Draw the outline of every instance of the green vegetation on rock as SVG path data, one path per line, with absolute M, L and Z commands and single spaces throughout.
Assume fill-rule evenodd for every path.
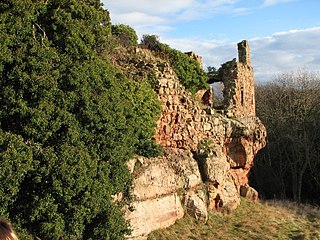
M 207 74 L 201 69 L 200 65 L 196 60 L 192 59 L 185 54 L 175 49 L 170 48 L 169 45 L 161 43 L 156 35 L 143 35 L 141 42 L 141 46 L 151 50 L 157 55 L 162 58 L 167 59 L 172 66 L 175 72 L 179 78 L 182 84 L 190 91 L 194 93 L 201 89 L 205 89 L 209 88 Z

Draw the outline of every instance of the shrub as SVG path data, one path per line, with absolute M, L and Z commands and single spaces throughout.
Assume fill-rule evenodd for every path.
M 141 44 L 139 44 L 143 47 L 153 51 L 159 52 L 161 51 L 161 47 L 162 45 L 159 40 L 159 36 L 155 35 L 143 35 L 141 40 Z
M 157 157 L 163 154 L 164 151 L 161 145 L 157 144 L 154 140 L 143 140 L 142 142 L 141 140 L 137 150 L 137 154 L 138 154 L 145 157 Z
M 192 59 L 185 54 L 177 50 L 171 48 L 170 53 L 170 62 L 179 78 L 182 82 L 183 85 L 192 92 L 194 93 L 201 89 L 207 89 L 209 86 L 207 82 L 208 79 L 206 73 L 201 69 L 200 65 L 196 60 Z
M 112 34 L 118 37 L 119 40 L 121 45 L 125 46 L 123 47 L 134 46 L 138 44 L 138 38 L 136 33 L 134 29 L 127 25 L 121 24 L 117 24 L 119 25 L 113 25 L 112 28 Z

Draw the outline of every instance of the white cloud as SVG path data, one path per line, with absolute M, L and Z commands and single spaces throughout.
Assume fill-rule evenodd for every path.
M 106 8 L 112 12 L 113 11 L 120 13 L 126 13 L 138 11 L 138 12 L 142 12 L 154 15 L 169 14 L 175 13 L 180 11 L 186 8 L 191 8 L 195 0 L 163 0 L 159 1 L 145 0 L 131 0 L 111 1 L 103 0 L 102 2 L 104 3 Z
M 316 72 L 320 70 L 320 40 L 320 27 L 318 28 L 312 28 L 301 30 L 293 30 L 286 32 L 276 33 L 268 37 L 249 39 L 249 43 L 251 51 L 252 64 L 254 68 L 256 82 L 262 82 L 272 80 L 278 73 L 288 72 L 300 69 L 305 69 Z M 213 66 L 217 68 L 223 63 L 237 57 L 237 43 L 226 40 L 191 39 L 165 39 L 164 41 L 174 48 L 183 51 L 194 51 L 203 58 L 205 68 L 209 66 Z
M 256 78 L 261 81 L 269 80 L 276 74 L 296 70 L 303 68 L 312 71 L 318 71 L 320 64 L 320 45 L 316 43 L 320 42 L 320 28 L 308 28 L 310 29 L 298 30 L 293 30 L 286 32 L 276 33 L 269 37 L 258 39 L 252 39 L 250 43 L 252 54 L 252 61 L 255 68 Z
M 180 21 L 188 21 L 205 18 L 209 17 L 220 12 L 229 12 L 233 14 L 244 14 L 248 10 L 244 8 L 237 8 L 233 5 L 241 0 L 163 0 L 159 1 L 145 0 L 129 0 L 113 1 L 101 0 L 105 5 L 104 7 L 109 10 L 111 17 L 113 23 L 120 23 L 127 24 L 139 30 L 137 34 L 141 34 L 151 32 L 154 34 L 160 34 L 160 32 L 155 32 L 155 29 L 159 31 L 165 31 L 172 30 L 171 24 Z M 162 26 L 158 27 L 159 23 Z
M 222 40 L 194 38 L 176 39 L 168 38 L 167 30 L 172 32 L 175 30 L 174 25 L 177 21 L 189 21 L 197 19 L 209 18 L 213 15 L 220 13 L 225 13 L 233 15 L 241 15 L 255 10 L 260 7 L 266 7 L 296 0 L 264 0 L 262 5 L 251 6 L 253 8 L 240 8 L 238 4 L 245 0 L 164 0 L 160 1 L 144 0 L 131 0 L 111 1 L 103 0 L 106 4 L 106 8 L 110 11 L 111 17 L 113 23 L 123 23 L 132 26 L 137 32 L 138 36 L 151 33 L 161 36 L 161 41 L 167 43 L 174 48 L 183 51 L 194 51 L 203 57 L 205 67 L 210 66 L 218 67 L 223 63 L 237 57 L 237 47 L 236 42 L 232 42 L 224 36 L 221 37 Z M 273 75 L 284 71 L 290 71 L 302 68 L 318 71 L 320 63 L 320 28 L 308 28 L 310 29 L 288 31 L 275 33 L 267 37 L 261 38 L 249 39 L 251 50 L 252 61 L 255 72 L 256 80 L 261 81 L 270 80 Z
M 102 1 L 105 5 L 105 8 L 109 10 L 111 17 L 112 23 L 116 24 L 120 23 L 127 24 L 133 27 L 137 32 L 139 36 L 146 33 L 150 33 L 159 35 L 164 32 L 173 29 L 170 25 L 170 21 L 178 15 L 183 13 L 186 9 L 191 8 L 194 0 L 164 0 L 160 1 L 144 0 L 132 0 L 110 1 L 104 0 Z
M 142 12 L 132 12 L 128 13 L 118 14 L 113 17 L 111 12 L 111 16 L 114 23 L 124 23 L 128 22 L 132 25 L 139 25 L 137 26 L 146 25 L 151 25 L 156 26 L 154 25 L 162 24 L 164 21 L 164 19 L 156 16 L 146 14 Z
M 154 15 L 173 14 L 179 15 L 186 11 L 194 11 L 217 8 L 228 6 L 231 6 L 241 0 L 163 0 L 159 1 L 145 0 L 130 0 L 112 1 L 102 0 L 104 7 L 112 12 L 114 11 L 118 13 L 142 12 Z
M 293 1 L 294 0 L 265 0 L 263 4 L 263 6 L 268 7 L 268 6 L 272 6 L 277 4 L 282 3 Z

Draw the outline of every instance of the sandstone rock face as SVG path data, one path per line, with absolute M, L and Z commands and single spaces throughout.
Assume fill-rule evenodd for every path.
M 127 214 L 126 219 L 130 220 L 133 231 L 131 235 L 132 238 L 138 237 L 145 236 L 152 231 L 158 229 L 165 228 L 175 223 L 176 220 L 181 218 L 185 215 L 181 203 L 180 199 L 175 192 L 175 194 L 164 196 L 160 196 L 156 198 L 143 201 L 137 201 L 133 203 L 134 211 Z
M 222 211 L 226 209 L 231 210 L 235 209 L 240 203 L 240 198 L 238 192 L 238 188 L 239 184 L 236 177 L 232 171 L 229 163 L 228 163 L 226 155 L 222 152 L 222 148 L 212 142 L 205 142 L 205 144 L 200 144 L 199 148 L 199 152 L 196 156 L 199 163 L 199 168 L 202 175 L 203 181 L 206 183 L 207 189 L 206 189 L 208 197 L 208 205 L 210 209 L 214 209 L 218 211 Z
M 196 188 L 202 184 L 201 176 L 197 164 L 191 152 L 178 149 L 167 149 L 163 156 L 156 158 L 150 158 L 138 157 L 130 162 L 130 166 L 135 165 L 133 173 L 134 177 L 133 196 L 135 200 L 131 207 L 134 211 L 126 210 L 126 219 L 130 220 L 133 231 L 131 237 L 145 236 L 149 233 L 154 230 L 172 225 L 178 219 L 184 216 L 183 202 L 184 194 L 188 194 L 193 193 Z M 194 207 L 200 210 L 193 210 L 197 212 L 199 217 L 203 218 L 203 211 L 206 211 L 206 204 L 201 204 L 198 200 Z
M 132 203 L 133 211 L 127 210 L 126 217 L 131 223 L 133 230 L 131 238 L 145 236 L 154 230 L 172 225 L 177 219 L 182 218 L 184 214 L 188 214 L 203 222 L 207 221 L 208 215 L 208 210 L 225 211 L 234 210 L 240 203 L 240 194 L 254 200 L 258 195 L 249 187 L 248 174 L 253 164 L 254 155 L 266 144 L 266 129 L 255 114 L 253 72 L 250 61 L 249 49 L 247 43 L 240 43 L 239 50 L 239 62 L 233 61 L 222 67 L 222 80 L 225 86 L 225 111 L 219 112 L 212 107 L 212 103 L 206 98 L 206 103 L 202 98 L 206 91 L 199 93 L 202 99 L 199 101 L 197 97 L 185 90 L 169 64 L 153 64 L 159 83 L 158 97 L 162 104 L 162 114 L 157 124 L 155 140 L 165 148 L 165 155 L 150 159 L 138 156 L 129 162 L 128 166 L 134 176 L 133 191 L 134 202 Z
M 202 183 L 201 177 L 196 160 L 193 158 L 193 154 L 189 151 L 185 151 L 178 149 L 168 149 L 163 156 L 156 158 L 151 158 L 137 157 L 139 163 L 139 167 L 133 172 L 134 176 L 134 186 L 133 192 L 134 198 L 138 201 L 142 201 L 160 196 L 176 193 L 178 190 L 185 189 L 191 189 L 195 188 Z

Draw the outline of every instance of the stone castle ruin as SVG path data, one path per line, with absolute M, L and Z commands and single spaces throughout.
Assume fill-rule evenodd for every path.
M 238 43 L 239 61 L 234 60 L 224 63 L 210 82 L 222 82 L 224 86 L 223 94 L 224 98 L 222 112 L 212 108 L 212 90 L 199 92 L 202 102 L 184 88 L 169 64 L 158 59 L 154 60 L 145 64 L 152 65 L 159 83 L 158 97 L 163 106 L 160 118 L 157 123 L 155 139 L 165 150 L 164 155 L 154 158 L 137 157 L 128 162 L 128 166 L 133 176 L 133 202 L 126 212 L 126 219 L 130 221 L 133 231 L 130 237 L 134 239 L 145 239 L 151 231 L 169 226 L 186 214 L 193 216 L 201 222 L 208 221 L 208 210 L 221 211 L 233 211 L 240 203 L 240 195 L 253 199 L 257 199 L 257 192 L 249 186 L 248 175 L 253 163 L 254 156 L 266 143 L 266 130 L 262 123 L 255 115 L 254 86 L 254 77 L 250 59 L 250 52 L 247 40 Z M 190 56 L 200 60 L 194 53 Z M 146 55 L 146 59 L 153 59 L 150 55 Z

